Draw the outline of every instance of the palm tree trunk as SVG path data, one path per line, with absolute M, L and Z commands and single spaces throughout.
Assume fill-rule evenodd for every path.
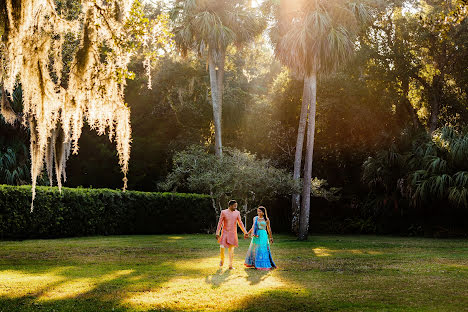
M 308 114 L 307 137 L 307 146 L 304 170 L 304 177 L 301 208 L 300 223 L 298 239 L 301 240 L 306 240 L 308 235 L 309 226 L 310 204 L 311 186 L 313 153 L 315 129 L 316 107 L 316 94 L 317 88 L 316 73 L 314 70 L 307 79 L 308 82 L 307 87 L 309 89 L 310 99 Z
M 310 89 L 309 87 L 310 81 L 309 77 L 304 77 L 304 84 L 303 91 L 302 104 L 297 136 L 295 156 L 293 178 L 296 182 L 300 180 L 301 170 L 301 166 L 303 150 L 303 146 L 305 131 L 306 129 L 307 113 L 311 95 L 309 91 Z M 292 194 L 292 223 L 291 225 L 293 233 L 299 233 L 300 200 L 300 194 Z
M 209 70 L 210 80 L 210 85 L 212 101 L 213 111 L 213 116 L 215 136 L 215 152 L 217 156 L 222 157 L 222 96 L 220 93 L 220 85 L 222 85 L 222 81 L 218 81 L 222 79 L 222 75 L 219 80 L 217 71 L 219 70 L 214 60 L 215 54 L 216 52 L 212 51 L 212 52 L 208 59 Z
M 218 69 L 216 73 L 217 75 L 217 82 L 218 90 L 219 102 L 221 105 L 221 110 L 222 108 L 223 97 L 224 89 L 224 79 L 225 59 L 225 52 L 226 51 L 222 50 L 218 52 L 218 63 L 217 61 Z

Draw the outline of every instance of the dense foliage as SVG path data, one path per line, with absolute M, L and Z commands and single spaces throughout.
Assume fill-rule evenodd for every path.
M 209 196 L 193 194 L 163 193 L 154 193 L 130 191 L 126 192 L 106 189 L 78 189 L 64 188 L 61 194 L 57 188 L 43 187 L 38 187 L 34 212 L 29 213 L 29 207 L 31 199 L 31 186 L 12 186 L 0 185 L 0 238 L 18 239 L 37 237 L 56 237 L 121 234 L 145 234 L 205 232 L 213 228 L 216 221 Z
M 467 226 L 468 206 L 468 132 L 460 132 L 451 127 L 444 127 L 434 133 L 432 137 L 423 132 L 406 132 L 394 143 L 390 149 L 380 151 L 374 156 L 369 158 L 363 165 L 363 181 L 368 184 L 371 191 L 369 195 L 375 207 L 374 216 L 378 218 L 393 217 L 397 219 L 406 219 L 406 223 L 413 223 L 413 231 L 418 230 L 414 227 L 421 227 L 418 231 L 433 232 L 435 227 L 444 232 L 459 231 Z
M 310 231 L 420 234 L 468 232 L 464 221 L 466 190 L 464 183 L 466 168 L 456 160 L 453 147 L 445 148 L 444 144 L 462 146 L 468 123 L 468 25 L 466 1 L 450 0 L 391 0 L 387 1 L 367 1 L 371 13 L 364 28 L 358 30 L 353 57 L 333 74 L 318 76 L 316 122 L 312 176 L 328 182 L 329 186 L 342 189 L 340 199 L 333 203 L 312 197 Z M 124 99 L 131 109 L 132 139 L 132 159 L 129 164 L 128 185 L 130 190 L 155 191 L 177 168 L 173 158 L 192 145 L 204 146 L 214 155 L 215 135 L 210 76 L 206 65 L 207 55 L 188 47 L 184 57 L 172 46 L 161 48 L 161 59 L 151 67 L 151 82 L 145 75 L 148 68 L 142 65 L 143 55 L 129 64 L 129 69 L 136 74 L 134 80 L 128 82 Z M 293 172 L 303 92 L 304 80 L 286 68 L 275 58 L 272 42 L 266 32 L 249 43 L 227 45 L 225 52 L 222 121 L 223 146 L 253 155 L 260 161 L 267 159 L 274 168 Z M 69 156 L 67 186 L 102 187 L 121 188 L 121 174 L 115 149 L 106 137 L 96 135 L 85 125 L 80 141 L 80 154 Z M 2 167 L 4 171 L 27 165 L 23 152 L 15 146 L 29 145 L 27 128 L 13 137 L 14 129 L 1 123 L 2 155 L 10 149 L 17 152 L 17 165 Z M 291 199 L 273 195 L 262 202 L 275 211 L 288 230 L 291 220 Z M 157 8 L 145 7 L 145 16 L 153 20 L 162 12 L 171 12 L 174 3 L 190 2 L 197 5 L 195 1 L 169 1 Z M 269 19 L 269 26 L 275 25 L 275 17 L 268 8 L 272 1 L 263 1 L 264 6 L 251 9 Z M 457 158 L 466 159 L 466 149 L 460 148 Z M 28 177 L 24 176 L 14 184 L 31 183 Z M 2 183 L 13 183 L 1 176 Z M 278 1 L 289 4 L 295 1 Z

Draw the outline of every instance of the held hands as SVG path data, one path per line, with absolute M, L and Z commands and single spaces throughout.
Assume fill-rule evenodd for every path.
M 250 238 L 250 235 L 247 233 L 244 234 L 244 239 Z M 220 237 L 220 235 L 216 235 L 216 240 L 219 241 Z

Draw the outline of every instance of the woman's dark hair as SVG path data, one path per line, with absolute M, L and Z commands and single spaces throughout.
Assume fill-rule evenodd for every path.
M 231 206 L 237 203 L 237 201 L 235 200 L 230 200 L 228 203 L 229 206 Z
M 263 212 L 264 216 L 265 221 L 266 220 L 269 220 L 268 217 L 266 209 L 264 206 L 259 206 L 258 209 L 259 209 Z

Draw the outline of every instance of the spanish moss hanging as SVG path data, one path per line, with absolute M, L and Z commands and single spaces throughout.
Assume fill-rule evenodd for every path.
M 106 133 L 110 140 L 115 140 L 120 165 L 123 175 L 123 190 L 127 188 L 127 177 L 131 139 L 130 110 L 124 100 L 124 90 L 127 78 L 132 78 L 127 66 L 132 56 L 142 45 L 135 44 L 139 39 L 150 38 L 142 29 L 148 25 L 148 20 L 143 18 L 142 11 L 132 5 L 132 0 L 110 0 L 74 1 L 75 11 L 72 17 L 58 10 L 59 1 L 49 0 L 2 0 L 0 6 L 0 83 L 8 94 L 12 94 L 17 85 L 21 84 L 23 92 L 23 101 L 22 124 L 30 128 L 31 137 L 30 141 L 32 192 L 33 202 L 37 180 L 45 164 L 51 184 L 54 171 L 59 189 L 66 179 L 65 165 L 70 153 L 77 153 L 79 148 L 78 142 L 85 121 L 100 135 Z M 72 46 L 75 41 L 75 48 L 68 63 L 64 62 L 64 45 Z M 14 122 L 7 105 L 2 105 L 2 113 L 8 121 Z M 144 61 L 149 68 L 149 53 Z M 139 30 L 130 34 L 133 28 Z

